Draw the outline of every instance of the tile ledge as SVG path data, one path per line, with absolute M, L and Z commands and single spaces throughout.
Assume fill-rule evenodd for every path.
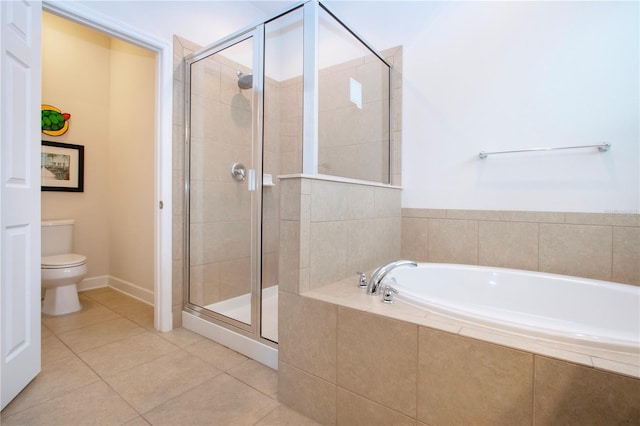
M 337 182 L 361 185 L 395 189 L 401 190 L 403 188 L 401 186 L 397 186 L 371 181 L 328 175 L 319 174 L 315 175 L 307 174 L 287 174 L 285 175 L 278 175 L 276 179 L 304 179 L 317 180 Z
M 399 300 L 392 305 L 381 304 L 376 297 L 372 297 L 356 286 L 356 278 L 349 278 L 316 289 L 301 293 L 302 296 L 392 319 L 484 341 L 506 347 L 566 361 L 600 370 L 640 379 L 640 352 L 626 353 L 556 341 L 547 340 L 457 319 L 430 312 Z

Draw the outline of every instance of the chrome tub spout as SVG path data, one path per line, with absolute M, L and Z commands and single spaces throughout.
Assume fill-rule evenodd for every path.
M 392 270 L 398 267 L 403 266 L 407 266 L 418 267 L 417 262 L 409 260 L 396 260 L 398 261 L 391 262 L 378 268 L 372 275 L 368 284 L 367 289 L 367 294 L 371 295 L 378 294 L 379 290 L 380 284 L 386 275 Z

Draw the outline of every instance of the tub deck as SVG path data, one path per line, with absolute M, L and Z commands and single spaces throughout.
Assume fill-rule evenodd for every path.
M 550 357 L 598 369 L 636 378 L 640 378 L 640 347 L 630 352 L 622 352 L 528 336 L 517 332 L 498 329 L 491 326 L 455 319 L 419 308 L 396 298 L 395 303 L 391 304 L 381 303 L 380 298 L 367 295 L 366 291 L 357 287 L 357 278 L 349 278 L 323 287 L 302 293 L 302 296 L 398 320 L 492 343 L 536 354 Z

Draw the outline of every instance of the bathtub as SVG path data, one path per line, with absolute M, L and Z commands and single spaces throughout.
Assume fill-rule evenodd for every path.
M 545 273 L 502 268 L 449 264 L 421 263 L 416 267 L 401 267 L 391 271 L 385 278 L 385 282 L 391 282 L 400 291 L 396 297 L 410 304 L 444 316 L 543 339 L 567 342 L 617 351 L 636 352 L 640 351 L 640 287 L 597 280 Z

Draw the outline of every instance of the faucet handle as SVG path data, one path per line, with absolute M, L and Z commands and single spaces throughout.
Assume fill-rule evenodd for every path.
M 386 283 L 382 289 L 382 303 L 393 303 L 393 295 L 396 294 L 400 293 L 397 288 L 393 287 Z M 391 281 L 393 285 L 397 285 L 398 283 L 395 277 L 391 277 Z
M 395 288 L 389 285 L 385 285 L 385 286 L 382 293 L 382 302 L 385 303 L 389 304 L 394 303 L 394 299 L 393 298 L 394 294 L 399 294 L 399 291 Z
M 367 278 L 365 273 L 363 272 L 357 272 L 355 273 L 359 275 L 359 282 L 358 287 L 361 288 L 367 288 Z

